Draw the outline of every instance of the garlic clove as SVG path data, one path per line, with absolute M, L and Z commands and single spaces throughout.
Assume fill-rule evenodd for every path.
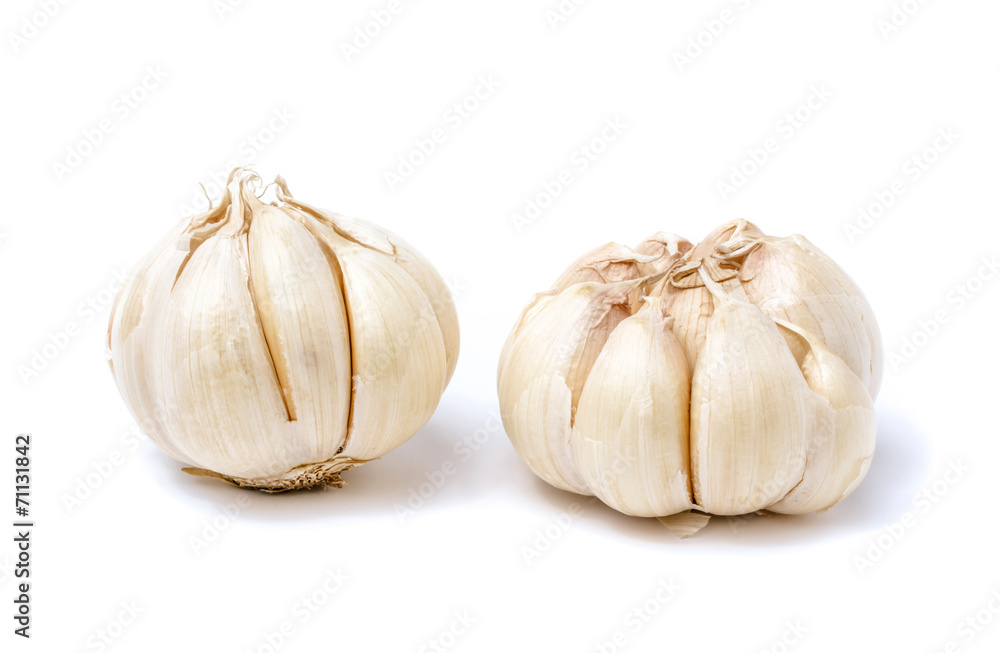
M 593 366 L 582 391 L 571 436 L 573 454 L 576 466 L 591 491 L 608 505 L 626 514 L 648 517 L 671 515 L 691 509 L 688 439 L 690 377 L 684 353 L 670 330 L 671 318 L 664 316 L 662 299 L 651 296 L 643 308 L 615 328 Z
M 460 332 L 457 309 L 450 289 L 444 280 L 430 262 L 399 237 L 389 234 L 395 248 L 395 263 L 407 273 L 417 284 L 427 298 L 437 318 L 444 345 L 446 357 L 446 386 L 452 377 L 457 364 L 460 347 Z
M 880 386 L 883 369 L 883 346 L 875 315 L 860 289 L 839 265 L 801 235 L 782 238 L 764 236 L 750 236 L 749 241 L 751 249 L 745 258 L 740 275 L 749 300 L 774 318 L 787 320 L 820 338 L 834 353 L 843 360 L 865 385 L 874 400 Z M 799 360 L 806 354 L 804 345 L 794 336 L 789 343 Z
M 187 233 L 191 223 L 184 219 L 145 257 L 135 267 L 119 292 L 112 307 L 109 322 L 107 343 L 112 374 L 128 409 L 150 439 L 172 457 L 189 465 L 193 462 L 166 435 L 163 421 L 165 408 L 159 391 L 160 377 L 152 371 L 151 358 L 157 353 L 148 346 L 157 336 L 161 324 L 155 317 L 156 307 L 170 291 L 180 270 L 189 256 L 189 239 Z M 214 209 L 200 217 L 225 215 Z
M 460 348 L 460 332 L 457 312 L 451 291 L 444 280 L 430 262 L 400 237 L 364 220 L 344 216 L 317 208 L 296 199 L 292 196 L 284 179 L 280 176 L 275 179 L 280 199 L 299 210 L 329 224 L 340 235 L 349 240 L 386 254 L 415 281 L 432 306 L 442 335 L 447 361 L 447 380 L 450 381 L 456 367 Z
M 435 409 L 446 384 L 448 368 L 443 339 L 433 307 L 417 283 L 386 254 L 343 237 L 327 222 L 289 210 L 298 215 L 328 249 L 339 267 L 343 281 L 352 350 L 353 389 L 350 425 L 342 456 L 361 461 L 367 461 L 385 454 L 408 440 L 429 420 Z
M 300 223 L 280 208 L 260 203 L 251 193 L 245 199 L 253 214 L 248 235 L 250 285 L 259 317 L 290 418 L 300 423 L 293 434 L 308 440 L 299 444 L 305 449 L 304 460 L 325 461 L 335 457 L 346 440 L 351 401 L 352 361 L 347 313 L 337 265 L 331 261 L 317 239 Z
M 578 401 L 588 375 L 610 334 L 629 314 L 629 295 L 643 284 L 642 280 L 611 284 L 583 283 L 572 285 L 537 307 L 532 318 L 524 324 L 510 346 L 499 384 L 501 414 L 507 433 L 519 455 L 534 472 L 556 487 L 586 495 L 591 493 L 575 466 L 570 447 L 571 430 Z
M 778 324 L 804 340 L 809 350 L 802 364 L 802 372 L 811 389 L 827 401 L 826 411 L 830 413 L 827 428 L 817 428 L 811 433 L 807 449 L 807 463 L 802 482 L 780 501 L 767 507 L 770 511 L 791 514 L 800 514 L 828 509 L 852 492 L 863 479 L 869 467 L 875 448 L 876 420 L 872 400 L 865 386 L 844 362 L 814 335 L 788 322 L 778 320 Z
M 750 303 L 729 296 L 701 269 L 702 277 L 717 304 L 708 322 L 706 339 L 692 375 L 691 406 L 691 460 L 694 501 L 707 512 L 718 515 L 744 514 L 762 509 L 784 497 L 802 478 L 805 467 L 807 437 L 816 420 L 819 397 L 811 391 L 774 321 Z
M 181 439 L 170 434 L 168 416 L 178 408 L 164 399 L 163 382 L 174 371 L 161 369 L 164 314 L 173 309 L 169 298 L 181 275 L 200 246 L 228 226 L 232 233 L 229 215 L 232 199 L 230 185 L 241 171 L 235 170 L 230 173 L 222 200 L 219 205 L 189 220 L 181 220 L 136 267 L 116 296 L 109 321 L 108 342 L 112 374 L 128 409 L 154 444 L 176 459 L 187 464 L 195 464 Z
M 163 323 L 147 346 L 152 370 L 156 370 L 156 388 L 168 409 L 163 415 L 164 428 L 173 446 L 185 453 L 183 458 L 222 475 L 247 478 L 264 478 L 285 472 L 307 458 L 311 445 L 298 434 L 300 424 L 290 420 L 268 346 L 260 324 L 248 282 L 250 272 L 246 232 L 227 229 L 198 245 L 165 300 L 170 305 L 149 307 Z
M 530 322 L 548 302 L 555 298 L 559 294 L 555 291 L 549 291 L 536 294 L 532 300 L 522 311 L 521 316 L 515 326 L 511 331 L 502 347 L 498 365 L 497 376 L 497 381 L 498 387 L 507 363 L 510 357 L 510 350 L 514 342 L 526 324 Z
M 520 390 L 515 399 L 501 412 L 506 431 L 517 453 L 534 473 L 555 487 L 584 495 L 592 494 L 576 469 L 569 448 L 572 418 L 572 394 L 563 377 L 549 374 L 529 377 L 522 380 L 516 372 L 509 370 L 505 377 L 514 377 L 508 384 Z M 506 393 L 514 394 L 514 390 L 506 389 Z M 501 385 L 502 393 L 506 386 Z
M 689 369 L 694 369 L 698 356 L 704 345 L 709 319 L 714 311 L 714 306 L 711 295 L 705 287 L 695 288 L 674 288 L 668 281 L 662 288 L 661 296 L 666 305 L 668 313 L 674 317 L 672 331 L 685 354 Z

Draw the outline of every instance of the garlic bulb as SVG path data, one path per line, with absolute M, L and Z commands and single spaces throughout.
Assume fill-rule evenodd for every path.
M 341 486 L 341 472 L 387 453 L 413 436 L 429 420 L 454 370 L 459 346 L 457 315 L 447 286 L 429 263 L 395 235 L 367 223 L 316 209 L 293 198 L 281 177 L 275 181 L 277 201 L 265 204 L 254 192 L 260 180 L 254 173 L 239 168 L 232 172 L 221 204 L 177 227 L 139 263 L 119 293 L 112 311 L 108 338 L 113 376 L 129 409 L 153 441 L 168 454 L 190 466 L 186 471 L 272 492 L 324 484 Z
M 537 295 L 524 311 L 505 344 L 498 367 L 498 387 L 502 420 L 516 451 L 534 472 L 555 487 L 598 498 L 625 514 L 663 518 L 692 510 L 719 515 L 736 515 L 765 510 L 790 514 L 826 510 L 848 495 L 864 478 L 874 451 L 875 425 L 873 402 L 881 379 L 882 345 L 874 315 L 857 285 L 830 259 L 802 237 L 774 238 L 744 220 L 722 225 L 697 246 L 670 234 L 657 234 L 633 249 L 612 243 L 584 255 L 568 268 L 550 291 Z

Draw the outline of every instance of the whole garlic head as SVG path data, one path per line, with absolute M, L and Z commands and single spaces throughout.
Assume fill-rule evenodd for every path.
M 203 214 L 181 223 L 139 263 L 115 300 L 108 335 L 112 372 L 127 406 L 148 435 L 166 453 L 190 466 L 185 471 L 271 492 L 320 485 L 342 485 L 341 472 L 390 452 L 413 436 L 430 418 L 456 366 L 459 344 L 457 315 L 448 287 L 427 260 L 393 234 L 365 222 L 316 209 L 293 198 L 281 177 L 275 181 L 277 201 L 265 204 L 255 193 L 261 182 L 255 173 L 237 168 L 231 173 L 222 203 Z
M 611 243 L 580 258 L 562 274 L 553 290 L 538 295 L 525 309 L 504 346 L 497 372 L 502 423 L 519 455 L 536 474 L 557 488 L 596 497 L 625 514 L 662 518 L 694 509 L 721 516 L 761 511 L 804 513 L 828 509 L 855 489 L 867 472 L 876 442 L 873 401 L 882 376 L 882 345 L 875 317 L 859 288 L 832 260 L 801 236 L 774 239 L 744 220 L 721 226 L 695 247 L 678 237 L 659 234 L 632 249 Z

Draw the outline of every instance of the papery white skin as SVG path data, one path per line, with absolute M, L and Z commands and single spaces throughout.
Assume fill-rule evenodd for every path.
M 779 326 L 794 333 L 806 341 L 809 351 L 804 357 L 802 365 L 803 374 L 811 389 L 826 400 L 830 413 L 823 416 L 827 422 L 811 431 L 807 445 L 807 466 L 801 483 L 780 501 L 769 506 L 769 510 L 780 513 L 799 514 L 826 510 L 835 505 L 853 491 L 861 482 L 867 473 L 874 453 L 876 434 L 876 419 L 873 403 L 866 387 L 847 365 L 816 337 L 801 328 L 784 321 L 778 321 Z
M 426 261 L 387 232 L 354 221 L 318 213 L 294 201 L 279 178 L 278 201 L 266 205 L 253 192 L 257 176 L 238 168 L 232 174 L 221 205 L 180 225 L 138 265 L 116 300 L 108 331 L 112 370 L 127 407 L 162 450 L 192 467 L 191 472 L 273 492 L 319 484 L 341 485 L 340 472 L 389 452 L 415 434 L 431 416 L 452 373 L 458 352 L 457 318 L 447 285 Z M 375 247 L 361 230 L 382 240 Z
M 706 339 L 692 376 L 690 434 L 694 501 L 709 513 L 720 515 L 738 515 L 763 509 L 780 500 L 801 481 L 806 465 L 806 447 L 808 435 L 816 426 L 819 398 L 810 390 L 775 323 L 754 305 L 728 296 L 705 275 L 706 281 L 716 300 L 714 313 L 709 320 Z
M 827 510 L 853 491 L 865 476 L 874 450 L 875 424 L 872 400 L 880 382 L 882 347 L 874 314 L 858 287 L 834 262 L 802 237 L 774 238 L 744 220 L 721 226 L 695 246 L 673 235 L 650 237 L 636 251 L 613 243 L 584 254 L 562 274 L 553 290 L 538 294 L 525 309 L 502 349 L 498 371 L 501 416 L 515 449 L 532 470 L 555 487 L 594 496 L 627 515 L 667 517 L 692 510 L 730 516 L 763 510 L 797 513 Z M 705 519 L 664 519 L 680 536 L 690 535 Z M 633 283 L 627 298 L 621 294 L 625 283 Z M 609 305 L 619 310 L 610 319 Z
M 751 301 L 773 318 L 786 320 L 814 334 L 851 368 L 866 387 L 873 400 L 877 395 L 883 373 L 883 348 L 880 333 L 875 315 L 857 284 L 830 258 L 802 236 L 795 235 L 785 238 L 761 236 L 746 239 L 748 251 L 740 273 L 744 288 Z M 800 360 L 805 352 L 793 341 L 791 345 Z
M 604 502 L 622 512 L 649 517 L 671 514 L 691 509 L 688 439 L 688 408 L 690 397 L 690 378 L 683 350 L 670 331 L 671 318 L 664 316 L 662 299 L 651 297 L 643 308 L 616 327 L 596 360 L 584 386 L 575 417 L 571 440 L 574 461 L 589 489 Z
M 509 346 L 508 357 L 500 371 L 499 391 L 502 420 L 517 451 L 536 474 L 557 487 L 585 494 L 591 493 L 574 463 L 570 443 L 572 420 L 585 381 L 607 338 L 617 325 L 628 316 L 628 295 L 640 285 L 632 280 L 613 284 L 581 283 L 564 290 L 538 308 Z

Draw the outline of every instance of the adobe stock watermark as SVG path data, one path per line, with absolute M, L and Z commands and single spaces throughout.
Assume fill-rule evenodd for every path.
M 428 639 L 417 649 L 418 653 L 443 653 L 453 648 L 479 619 L 466 610 L 452 612 L 452 618 L 448 625 L 435 635 Z
M 536 529 L 529 543 L 521 545 L 520 551 L 524 561 L 530 568 L 565 535 L 577 519 L 584 514 L 584 508 L 577 502 L 571 502 L 566 509 L 552 516 L 546 526 Z
M 371 11 L 368 18 L 362 24 L 355 26 L 351 36 L 342 40 L 339 47 L 347 63 L 350 63 L 359 56 L 378 39 L 387 28 L 396 21 L 397 16 L 402 13 L 405 7 L 412 4 L 412 0 L 388 0 L 383 7 Z
M 118 606 L 116 614 L 105 624 L 92 633 L 86 640 L 86 646 L 88 650 L 105 651 L 118 641 L 135 623 L 146 610 L 134 599 L 122 601 Z
M 930 171 L 946 152 L 952 149 L 962 136 L 951 125 L 937 130 L 936 134 L 927 146 L 906 158 L 901 168 L 901 174 L 873 192 L 871 201 L 859 208 L 856 218 L 844 224 L 844 229 L 849 241 L 853 244 L 885 215 L 891 207 Z
M 977 268 L 972 274 L 956 284 L 945 294 L 944 305 L 934 310 L 928 319 L 918 320 L 916 327 L 904 336 L 895 349 L 887 354 L 887 360 L 894 372 L 898 372 L 910 362 L 936 338 L 952 320 L 954 316 L 965 308 L 984 292 L 988 284 L 994 280 L 1000 272 L 1000 254 L 989 254 L 981 257 Z
M 808 627 L 798 619 L 785 621 L 783 632 L 772 643 L 759 649 L 760 653 L 786 653 L 791 650 L 802 641 L 803 637 L 808 631 Z
M 517 234 L 522 234 L 524 230 L 540 218 L 547 209 L 572 186 L 578 181 L 580 175 L 591 169 L 608 151 L 611 145 L 620 139 L 628 127 L 621 117 L 616 116 L 605 119 L 598 133 L 587 141 L 570 152 L 567 164 L 547 180 L 541 183 L 541 189 L 531 193 L 521 201 L 519 209 L 510 213 L 509 218 Z
M 933 653 L 960 653 L 964 650 L 972 650 L 967 648 L 963 650 L 963 645 L 969 646 L 975 642 L 980 636 L 1000 615 L 1000 589 L 994 588 L 990 592 L 987 598 L 979 609 L 960 620 L 955 627 L 955 636 L 942 645 L 933 649 Z
M 407 351 L 412 349 L 415 343 L 426 343 L 430 340 L 439 340 L 440 332 L 438 314 L 430 302 L 422 302 L 418 313 L 410 318 L 405 327 L 394 332 L 391 337 L 391 342 L 373 352 L 371 356 L 366 358 L 363 370 L 356 367 L 354 371 L 355 376 L 361 372 L 368 378 L 377 377 L 385 371 L 399 364 L 401 358 L 405 357 Z
M 262 121 L 260 127 L 243 137 L 236 146 L 233 158 L 228 159 L 225 164 L 216 168 L 201 178 L 197 190 L 193 191 L 190 203 L 179 205 L 181 217 L 187 218 L 209 211 L 212 203 L 209 198 L 218 199 L 222 197 L 229 174 L 235 168 L 252 164 L 297 118 L 286 106 L 272 108 L 269 117 Z
M 876 22 L 876 26 L 884 42 L 888 41 L 910 22 L 928 2 L 928 0 L 904 0 L 901 2 L 894 2 L 887 16 L 879 18 Z
M 557 0 L 559 1 L 544 11 L 544 17 L 551 31 L 556 31 L 559 27 L 567 22 L 575 15 L 579 8 L 588 3 L 590 0 Z
M 771 514 L 766 512 L 761 514 L 752 513 L 741 515 L 726 516 L 725 518 L 733 534 L 738 534 L 746 526 L 750 523 L 759 518 L 766 518 Z
M 108 482 L 115 472 L 126 464 L 140 448 L 140 443 L 145 437 L 138 425 L 134 425 L 121 433 L 115 446 L 111 451 L 97 460 L 92 461 L 88 467 L 87 471 L 78 476 L 72 483 L 72 489 L 62 493 L 61 500 L 68 515 L 72 514 L 78 510 L 94 496 L 96 492 Z
M 260 635 L 254 643 L 242 650 L 246 653 L 276 653 L 286 647 L 290 641 L 298 633 L 298 629 L 306 624 L 340 593 L 349 577 L 340 567 L 325 570 L 318 585 L 313 589 L 302 595 L 291 605 L 290 614 L 276 626 Z
M 426 504 L 432 497 L 436 495 L 457 472 L 463 464 L 467 462 L 492 438 L 503 429 L 500 417 L 493 411 L 491 411 L 482 425 L 453 445 L 451 457 L 443 461 L 437 468 L 424 473 L 425 480 L 415 487 L 410 488 L 405 503 L 395 503 L 394 510 L 400 522 L 404 523 Z
M 739 16 L 751 7 L 753 0 L 731 0 L 732 7 L 728 6 L 702 21 L 701 26 L 687 37 L 684 46 L 676 49 L 672 52 L 672 59 L 679 73 L 683 73 L 714 45 L 737 20 Z
M 229 15 L 233 13 L 239 8 L 246 4 L 246 0 L 213 0 L 212 6 L 217 18 L 221 21 L 225 20 Z
M 207 549 L 221 538 L 238 520 L 252 504 L 247 492 L 243 490 L 237 490 L 234 495 L 233 500 L 217 506 L 218 510 L 213 517 L 203 520 L 196 534 L 188 535 L 188 544 L 196 557 L 200 557 Z
M 883 532 L 869 539 L 863 553 L 854 554 L 852 561 L 859 575 L 863 576 L 887 555 L 918 522 L 920 518 L 928 513 L 944 499 L 958 483 L 973 470 L 958 460 L 950 462 L 940 478 L 924 486 L 915 496 L 909 508 L 897 520 L 883 528 Z
M 37 8 L 22 16 L 17 27 L 9 31 L 7 36 L 13 52 L 17 54 L 32 40 L 38 36 L 61 12 L 62 8 L 72 0 L 36 0 Z
M 462 128 L 499 89 L 501 85 L 492 74 L 483 74 L 478 77 L 477 83 L 473 90 L 451 105 L 442 113 L 442 123 L 432 128 L 423 136 L 414 139 L 412 147 L 403 154 L 398 155 L 396 164 L 390 169 L 385 171 L 383 176 L 390 192 L 395 192 L 404 182 L 408 180 L 439 151 L 440 146 L 447 142 L 450 136 Z
M 16 371 L 25 387 L 37 378 L 79 337 L 86 327 L 105 315 L 105 310 L 111 306 L 118 291 L 126 281 L 126 271 L 122 269 L 112 270 L 111 277 L 103 288 L 78 303 L 74 310 L 74 317 L 66 320 L 60 327 L 46 334 L 44 343 L 37 346 L 30 351 L 27 358 L 17 365 Z
M 106 115 L 90 126 L 83 129 L 79 139 L 67 146 L 65 154 L 51 162 L 51 168 L 57 181 L 62 182 L 69 175 L 79 169 L 86 160 L 93 155 L 109 136 L 141 106 L 146 102 L 153 92 L 160 88 L 169 75 L 159 64 L 147 65 L 139 81 L 131 85 L 113 99 Z
M 808 96 L 804 101 L 786 112 L 773 125 L 773 133 L 758 144 L 747 148 L 743 159 L 730 167 L 729 175 L 718 180 L 715 186 L 723 200 L 727 201 L 741 189 L 782 149 L 783 145 L 795 137 L 805 125 L 813 119 L 818 112 L 832 100 L 834 94 L 826 88 L 825 84 L 811 86 Z
M 599 653 L 617 653 L 625 649 L 635 637 L 673 601 L 681 590 L 681 586 L 672 578 L 659 580 L 656 588 L 650 596 L 635 605 L 626 612 L 620 623 L 609 637 L 595 642 L 595 647 Z

